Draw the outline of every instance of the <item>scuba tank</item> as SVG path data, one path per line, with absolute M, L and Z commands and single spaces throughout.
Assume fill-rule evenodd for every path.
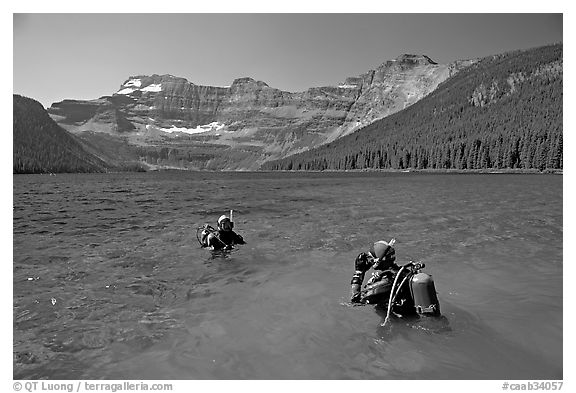
M 438 317 L 441 315 L 439 302 L 436 292 L 434 282 L 431 275 L 421 272 L 425 265 L 420 262 L 411 262 L 399 268 L 392 282 L 390 276 L 380 281 L 377 280 L 373 283 L 371 279 L 362 292 L 362 301 L 366 303 L 379 305 L 387 307 L 386 317 L 382 326 L 384 326 L 388 321 L 393 309 L 395 314 L 405 316 L 414 315 Z M 381 278 L 386 275 L 382 274 L 377 277 L 373 276 L 373 278 Z
M 440 316 L 440 307 L 435 288 L 434 282 L 431 275 L 420 272 L 415 274 L 410 281 L 410 292 L 411 292 L 416 312 L 421 315 Z
M 206 247 L 207 245 L 207 238 L 209 234 L 218 232 L 217 231 L 217 230 L 210 225 L 208 224 L 204 224 L 204 225 L 197 228 L 196 233 L 196 237 L 199 243 L 202 247 Z

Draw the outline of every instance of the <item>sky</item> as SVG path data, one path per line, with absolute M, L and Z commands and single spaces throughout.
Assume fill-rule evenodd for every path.
M 563 41 L 563 15 L 558 13 L 504 14 L 308 13 L 149 13 L 143 14 L 121 13 L 13 13 L 13 92 L 38 100 L 46 107 L 64 99 L 93 99 L 116 92 L 127 78 L 134 75 L 169 74 L 185 78 L 196 85 L 229 86 L 236 78 L 249 77 L 266 82 L 269 86 L 291 92 L 303 91 L 310 87 L 336 85 L 344 81 L 346 77 L 359 75 L 405 53 L 426 55 L 439 63 L 486 56 L 513 50 L 530 48 Z

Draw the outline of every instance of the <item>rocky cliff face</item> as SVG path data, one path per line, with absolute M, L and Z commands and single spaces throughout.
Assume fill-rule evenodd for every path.
M 201 86 L 171 75 L 134 76 L 127 79 L 114 94 L 89 101 L 67 100 L 54 104 L 47 110 L 61 126 L 74 133 L 81 133 L 85 131 L 102 132 L 122 138 L 141 148 L 142 158 L 151 164 L 166 164 L 167 157 L 157 158 L 146 153 L 163 147 L 175 150 L 170 165 L 198 168 L 225 169 L 257 169 L 263 162 L 287 156 L 329 142 L 413 104 L 436 88 L 443 81 L 474 61 L 464 61 L 441 66 L 425 56 L 403 55 L 361 75 L 347 78 L 337 86 L 314 87 L 302 92 L 292 93 L 273 88 L 262 82 L 247 77 L 234 80 L 230 87 Z M 204 160 L 197 157 L 205 149 Z

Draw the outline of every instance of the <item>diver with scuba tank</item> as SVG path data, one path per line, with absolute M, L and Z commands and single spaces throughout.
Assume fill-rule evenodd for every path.
M 234 224 L 232 220 L 232 215 L 233 211 L 231 209 L 229 217 L 225 215 L 220 216 L 217 222 L 217 230 L 208 224 L 206 224 L 198 229 L 197 234 L 197 239 L 202 247 L 208 247 L 215 250 L 228 249 L 232 249 L 234 245 L 239 244 L 246 244 L 246 243 L 242 236 L 233 231 Z
M 421 271 L 425 266 L 422 262 L 411 262 L 401 266 L 395 263 L 396 258 L 394 248 L 395 238 L 388 242 L 382 240 L 373 243 L 368 253 L 361 252 L 355 260 L 355 272 L 351 281 L 351 303 L 373 304 L 387 309 L 386 318 L 384 324 L 388 321 L 391 313 L 400 316 L 440 316 L 440 307 L 432 276 Z M 371 268 L 375 270 L 363 289 L 364 274 Z

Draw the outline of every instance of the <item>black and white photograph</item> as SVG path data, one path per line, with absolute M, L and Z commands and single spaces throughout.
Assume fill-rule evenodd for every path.
M 424 387 L 423 382 L 477 381 L 492 390 L 566 390 L 565 335 L 571 305 L 563 296 L 572 286 L 564 268 L 563 9 L 558 5 L 552 12 L 518 8 L 497 12 L 397 12 L 320 8 L 289 12 L 248 6 L 245 13 L 238 4 L 228 10 L 122 8 L 114 11 L 15 7 L 12 16 L 12 176 L 12 269 L 5 272 L 12 294 L 12 391 L 195 391 L 194 387 L 178 390 L 177 381 L 371 381 L 369 389 Z

